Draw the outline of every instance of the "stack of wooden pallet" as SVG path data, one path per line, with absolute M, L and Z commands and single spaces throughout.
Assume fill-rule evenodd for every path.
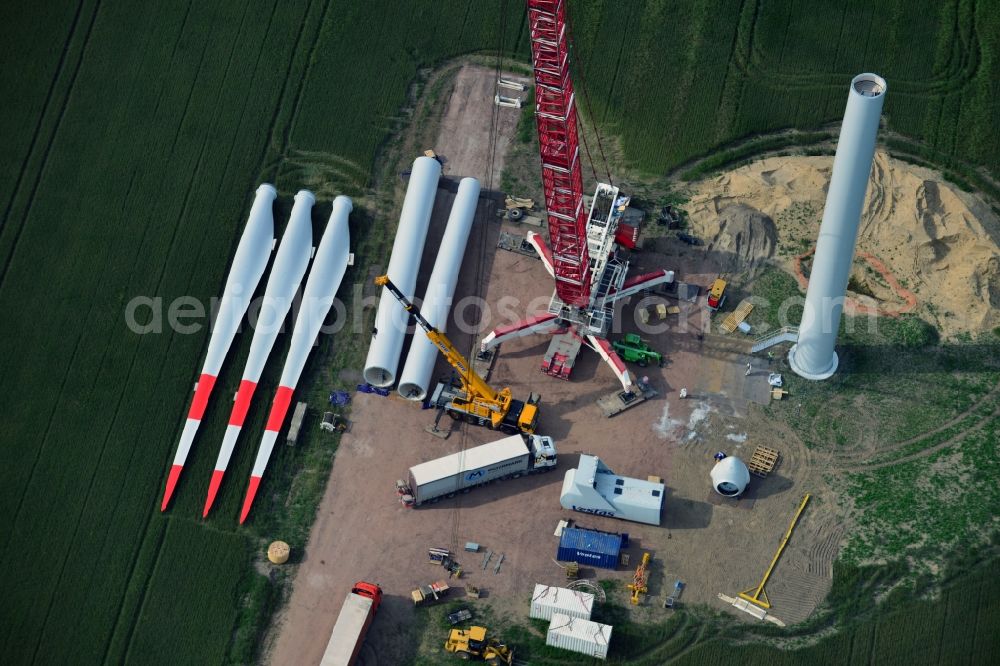
M 728 315 L 721 325 L 721 328 L 728 333 L 734 332 L 740 323 L 744 321 L 753 309 L 753 305 L 748 300 L 744 299 L 733 312 Z
M 765 478 L 775 467 L 781 454 L 776 450 L 763 446 L 757 446 L 752 455 L 748 467 L 749 471 L 760 478 Z

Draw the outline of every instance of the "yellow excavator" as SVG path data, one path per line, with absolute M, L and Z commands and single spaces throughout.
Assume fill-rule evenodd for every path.
M 512 649 L 495 639 L 487 639 L 487 629 L 479 626 L 474 626 L 467 629 L 452 629 L 444 647 L 445 651 L 453 653 L 465 660 L 476 658 L 481 659 L 491 666 L 512 666 L 514 653 Z
M 469 362 L 455 347 L 445 334 L 429 323 L 409 300 L 392 282 L 386 274 L 375 278 L 375 284 L 386 288 L 415 319 L 417 323 L 455 370 L 461 382 L 458 387 L 442 383 L 437 385 L 431 399 L 431 404 L 447 413 L 450 417 L 511 434 L 534 434 L 537 424 L 539 395 L 532 393 L 527 401 L 514 400 L 508 387 L 497 391 L 473 370 Z

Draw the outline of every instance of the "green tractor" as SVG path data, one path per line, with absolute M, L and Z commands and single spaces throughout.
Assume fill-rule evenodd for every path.
M 648 366 L 650 362 L 656 362 L 661 368 L 664 364 L 664 360 L 663 355 L 653 349 L 637 334 L 629 333 L 620 340 L 611 343 L 616 352 L 627 362 L 633 362 L 642 367 Z

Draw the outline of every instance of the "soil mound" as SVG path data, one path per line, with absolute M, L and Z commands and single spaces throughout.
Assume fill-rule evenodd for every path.
M 748 271 L 751 275 L 756 273 L 765 262 L 774 257 L 778 242 L 778 235 L 775 223 L 769 216 L 750 206 L 743 204 L 736 204 L 725 207 L 716 219 L 715 229 L 706 229 L 705 236 L 711 238 L 707 249 L 718 257 L 722 272 L 741 272 Z
M 852 275 L 852 289 L 890 311 L 899 300 L 898 291 L 891 288 L 879 271 L 871 270 L 869 256 L 882 263 L 900 285 L 917 297 L 916 314 L 935 324 L 946 337 L 965 332 L 977 333 L 1000 325 L 1000 219 L 983 201 L 954 187 L 932 170 L 896 160 L 879 151 L 874 162 L 859 233 L 858 250 Z M 795 259 L 815 246 L 833 160 L 831 156 L 786 156 L 769 158 L 695 184 L 687 209 L 693 233 L 711 241 L 711 248 L 733 256 L 733 273 L 756 272 L 768 258 L 793 274 Z

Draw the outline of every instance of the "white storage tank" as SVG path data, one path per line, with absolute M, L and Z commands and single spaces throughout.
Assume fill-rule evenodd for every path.
M 550 620 L 556 612 L 572 617 L 589 620 L 593 607 L 594 595 L 590 593 L 558 587 L 536 584 L 532 598 L 529 618 Z
M 584 619 L 576 618 L 560 613 L 555 613 L 552 617 L 547 634 L 546 645 L 564 649 L 600 659 L 606 659 L 612 631 L 612 626 L 599 623 Z

